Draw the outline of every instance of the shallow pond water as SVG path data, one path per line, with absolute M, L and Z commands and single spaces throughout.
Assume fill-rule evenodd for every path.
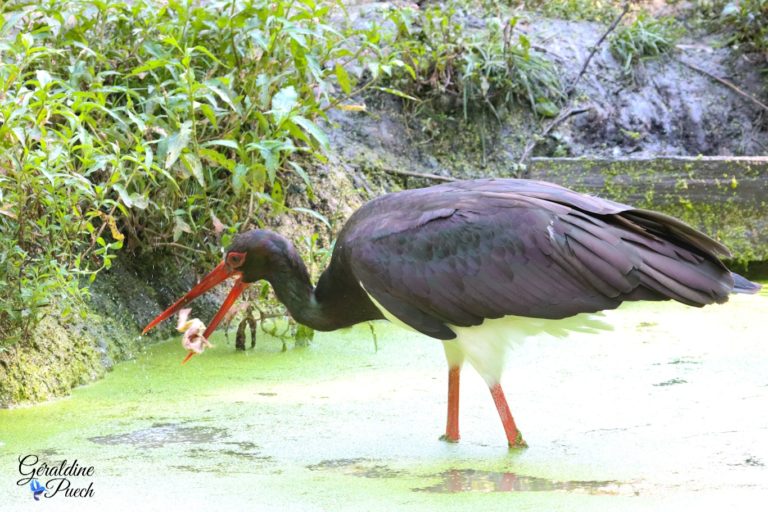
M 508 363 L 503 386 L 529 449 L 509 451 L 487 388 L 470 367 L 462 374 L 461 443 L 449 444 L 437 440 L 444 427 L 446 374 L 441 344 L 385 323 L 376 324 L 377 352 L 368 326 L 318 335 L 311 347 L 280 352 L 280 342 L 261 336 L 255 349 L 237 354 L 221 334 L 214 337 L 215 348 L 180 367 L 184 352 L 177 340 L 148 347 L 136 360 L 120 364 L 103 380 L 76 390 L 70 398 L 0 413 L 0 510 L 29 510 L 34 504 L 29 486 L 19 486 L 19 456 L 33 454 L 52 465 L 65 460 L 94 468 L 94 475 L 70 478 L 73 487 L 92 485 L 93 497 L 44 497 L 46 510 L 289 510 L 655 510 L 711 510 L 724 507 L 751 508 L 768 498 L 768 293 L 757 296 L 735 296 L 727 305 L 696 309 L 669 303 L 628 304 L 604 316 L 614 331 L 531 340 L 514 350 Z

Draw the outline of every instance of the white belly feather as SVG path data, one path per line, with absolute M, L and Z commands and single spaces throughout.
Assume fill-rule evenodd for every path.
M 450 366 L 460 366 L 466 359 L 491 387 L 499 382 L 505 363 L 505 357 L 508 350 L 532 337 L 540 336 L 565 337 L 571 332 L 592 332 L 612 329 L 610 325 L 601 320 L 602 314 L 580 314 L 563 319 L 554 320 L 514 316 L 510 316 L 494 319 L 487 319 L 480 325 L 471 327 L 449 326 L 457 335 L 455 339 L 443 341 L 446 357 Z M 401 321 L 382 306 L 369 293 L 369 298 L 387 320 L 403 328 L 413 331 L 415 330 Z

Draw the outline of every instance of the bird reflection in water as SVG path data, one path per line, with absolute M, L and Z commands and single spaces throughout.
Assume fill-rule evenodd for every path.
M 618 481 L 558 481 L 540 477 L 521 475 L 509 472 L 499 472 L 470 469 L 451 469 L 440 474 L 442 481 L 432 486 L 419 489 L 418 491 L 440 493 L 479 492 L 487 493 L 494 492 L 543 492 L 562 491 L 594 495 L 598 494 L 619 495 L 636 494 L 635 490 L 626 484 Z

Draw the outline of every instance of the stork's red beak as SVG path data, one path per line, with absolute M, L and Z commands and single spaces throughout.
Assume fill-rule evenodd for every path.
M 230 277 L 238 276 L 233 287 L 221 307 L 208 326 L 203 335 L 206 339 L 211 335 L 227 312 L 242 293 L 247 284 L 242 282 L 240 272 L 232 270 L 227 266 L 225 262 L 222 262 L 185 295 L 164 311 L 148 324 L 141 333 L 144 334 L 163 321 L 172 316 L 191 301 L 220 283 Z M 183 362 L 188 361 L 195 352 L 191 352 Z

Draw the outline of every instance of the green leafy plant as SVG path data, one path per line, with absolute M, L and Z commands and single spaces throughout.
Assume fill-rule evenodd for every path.
M 498 107 L 513 102 L 523 102 L 539 113 L 556 111 L 554 104 L 562 98 L 562 87 L 554 68 L 549 62 L 532 50 L 530 42 L 523 33 L 515 32 L 517 18 L 504 19 L 488 16 L 485 27 L 476 30 L 466 29 L 460 22 L 460 7 L 458 2 L 440 6 L 430 6 L 418 11 L 411 9 L 400 9 L 392 11 L 390 18 L 398 30 L 393 43 L 393 51 L 400 66 L 394 69 L 392 81 L 398 91 L 406 97 L 435 102 L 439 100 L 449 108 L 460 109 L 466 119 L 476 112 L 490 111 L 496 114 Z M 541 105 L 546 103 L 548 108 L 542 109 Z
M 533 11 L 546 17 L 569 20 L 594 21 L 607 24 L 617 17 L 621 9 L 622 1 L 610 0 L 525 0 L 524 5 L 526 9 Z
M 768 53 L 768 0 L 742 0 L 738 2 L 731 2 L 725 5 L 721 13 L 722 18 L 733 33 L 731 40 L 732 44 L 741 45 L 748 51 Z
M 682 34 L 683 28 L 672 18 L 667 17 L 655 18 L 643 11 L 639 13 L 631 23 L 619 27 L 610 37 L 610 47 L 612 52 L 622 64 L 625 72 L 630 73 L 633 66 L 643 59 L 656 57 L 667 53 L 673 49 L 676 42 Z
M 308 168 L 327 159 L 328 139 L 318 120 L 345 95 L 371 85 L 357 82 L 344 68 L 373 54 L 384 66 L 387 62 L 368 32 L 331 26 L 330 16 L 344 16 L 343 6 L 336 0 L 149 1 L 47 0 L 40 2 L 10 1 L 0 6 L 0 277 L 0 345 L 23 339 L 52 303 L 65 313 L 75 313 L 88 294 L 88 280 L 110 265 L 120 248 L 155 250 L 169 247 L 207 266 L 218 255 L 218 247 L 247 224 L 258 224 L 267 211 L 285 212 L 286 183 L 311 199 L 313 193 Z

